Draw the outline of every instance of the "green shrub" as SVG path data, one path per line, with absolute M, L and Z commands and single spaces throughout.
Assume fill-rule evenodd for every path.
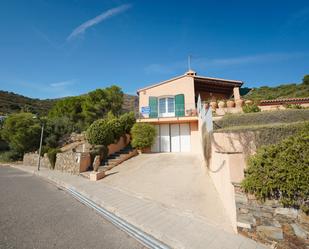
M 276 145 L 264 146 L 257 151 L 257 154 L 251 157 L 248 162 L 248 167 L 245 173 L 245 178 L 242 183 L 243 188 L 248 192 L 255 194 L 256 197 L 263 200 L 267 198 L 279 200 L 284 206 L 290 207 L 301 208 L 305 211 L 309 208 L 309 140 L 309 125 L 307 124 L 297 135 L 288 137 Z
M 114 143 L 118 141 L 122 135 L 126 134 L 125 133 L 123 129 L 123 128 L 122 124 L 118 118 L 108 119 L 108 124 L 109 128 L 113 134 L 114 139 Z
M 39 123 L 37 119 L 33 119 L 34 114 L 28 113 L 18 113 L 16 114 L 12 114 L 5 119 L 3 127 L 1 131 L 1 136 L 9 145 L 11 149 L 22 154 L 26 152 L 30 152 L 36 150 L 39 146 L 41 128 Z
M 0 162 L 10 162 L 17 161 L 22 159 L 22 154 L 19 152 L 13 150 L 9 150 L 9 151 L 0 152 Z
M 288 104 L 284 106 L 288 109 L 304 109 L 304 107 L 303 107 L 299 104 Z
M 56 148 L 52 148 L 48 150 L 47 155 L 48 158 L 51 165 L 52 170 L 53 169 L 55 168 L 56 160 L 57 153 L 60 153 L 61 151 L 60 149 Z
M 252 105 L 248 104 L 250 105 L 244 105 L 242 108 L 243 112 L 246 113 L 252 113 L 261 112 L 261 109 L 255 104 L 250 104 Z
M 136 121 L 135 117 L 134 112 L 129 112 L 124 114 L 119 117 L 119 121 L 121 122 L 123 129 L 125 133 L 125 134 L 129 134 L 131 130 L 131 129 L 135 123 Z
M 150 124 L 144 123 L 135 123 L 132 128 L 131 130 L 132 140 L 132 146 L 138 149 L 141 149 L 150 147 L 153 145 L 156 135 L 156 130 L 154 126 Z
M 87 138 L 90 144 L 95 145 L 103 145 L 107 146 L 110 144 L 114 143 L 115 138 L 114 135 L 113 131 L 111 127 L 111 123 L 106 119 L 99 119 L 92 123 L 88 129 L 87 130 Z
M 263 112 L 254 113 L 238 114 L 234 114 L 226 115 L 220 120 L 214 122 L 215 129 L 225 129 L 227 130 L 233 127 L 237 127 L 237 129 L 243 127 L 249 127 L 253 126 L 280 123 L 289 123 L 303 121 L 309 121 L 309 109 L 296 110 L 298 109 L 290 109 L 288 110 L 269 111 Z

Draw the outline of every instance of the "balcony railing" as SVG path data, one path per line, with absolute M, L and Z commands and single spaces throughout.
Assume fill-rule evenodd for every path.
M 187 104 L 182 104 L 170 106 L 164 107 L 166 108 L 161 107 L 155 108 L 157 109 L 152 111 L 150 107 L 146 112 L 145 110 L 143 114 L 141 111 L 137 114 L 137 118 L 140 119 L 157 118 L 161 118 L 182 117 L 193 117 L 197 116 L 197 111 L 196 104 L 194 103 L 189 103 Z

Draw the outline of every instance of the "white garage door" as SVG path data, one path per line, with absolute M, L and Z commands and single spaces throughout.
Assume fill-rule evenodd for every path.
M 171 129 L 171 152 L 180 152 L 180 129 L 179 124 L 172 124 L 170 125 Z
M 160 152 L 170 152 L 170 129 L 169 124 L 164 124 L 160 125 Z
M 152 152 L 190 152 L 191 150 L 190 135 L 190 126 L 187 122 L 183 124 L 166 124 L 156 125 L 157 132 L 157 136 L 154 144 L 151 148 Z
M 189 124 L 180 124 L 180 146 L 181 152 L 190 152 L 191 148 L 190 137 L 190 129 Z

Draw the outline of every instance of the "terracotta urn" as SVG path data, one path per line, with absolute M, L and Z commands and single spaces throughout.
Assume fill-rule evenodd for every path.
M 219 101 L 218 104 L 219 109 L 221 109 L 225 107 L 225 102 L 223 101 Z
M 227 102 L 227 106 L 228 108 L 232 108 L 235 107 L 235 102 L 232 100 L 228 100 Z
M 253 101 L 251 100 L 246 100 L 245 103 L 247 105 L 252 105 L 253 103 Z
M 211 101 L 210 104 L 211 108 L 214 110 L 218 108 L 218 105 L 216 101 Z
M 239 99 L 235 101 L 236 107 L 242 108 L 241 107 L 243 106 L 244 102 L 244 100 L 240 99 Z

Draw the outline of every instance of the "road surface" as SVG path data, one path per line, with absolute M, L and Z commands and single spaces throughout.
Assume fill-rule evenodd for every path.
M 34 248 L 38 249 L 42 248 L 47 249 L 52 248 L 93 249 L 97 248 L 110 249 L 133 249 L 146 248 L 138 242 L 101 217 L 94 211 L 80 203 L 64 191 L 49 183 L 44 181 L 38 177 L 9 167 L 0 166 L 0 249 L 23 248 Z

